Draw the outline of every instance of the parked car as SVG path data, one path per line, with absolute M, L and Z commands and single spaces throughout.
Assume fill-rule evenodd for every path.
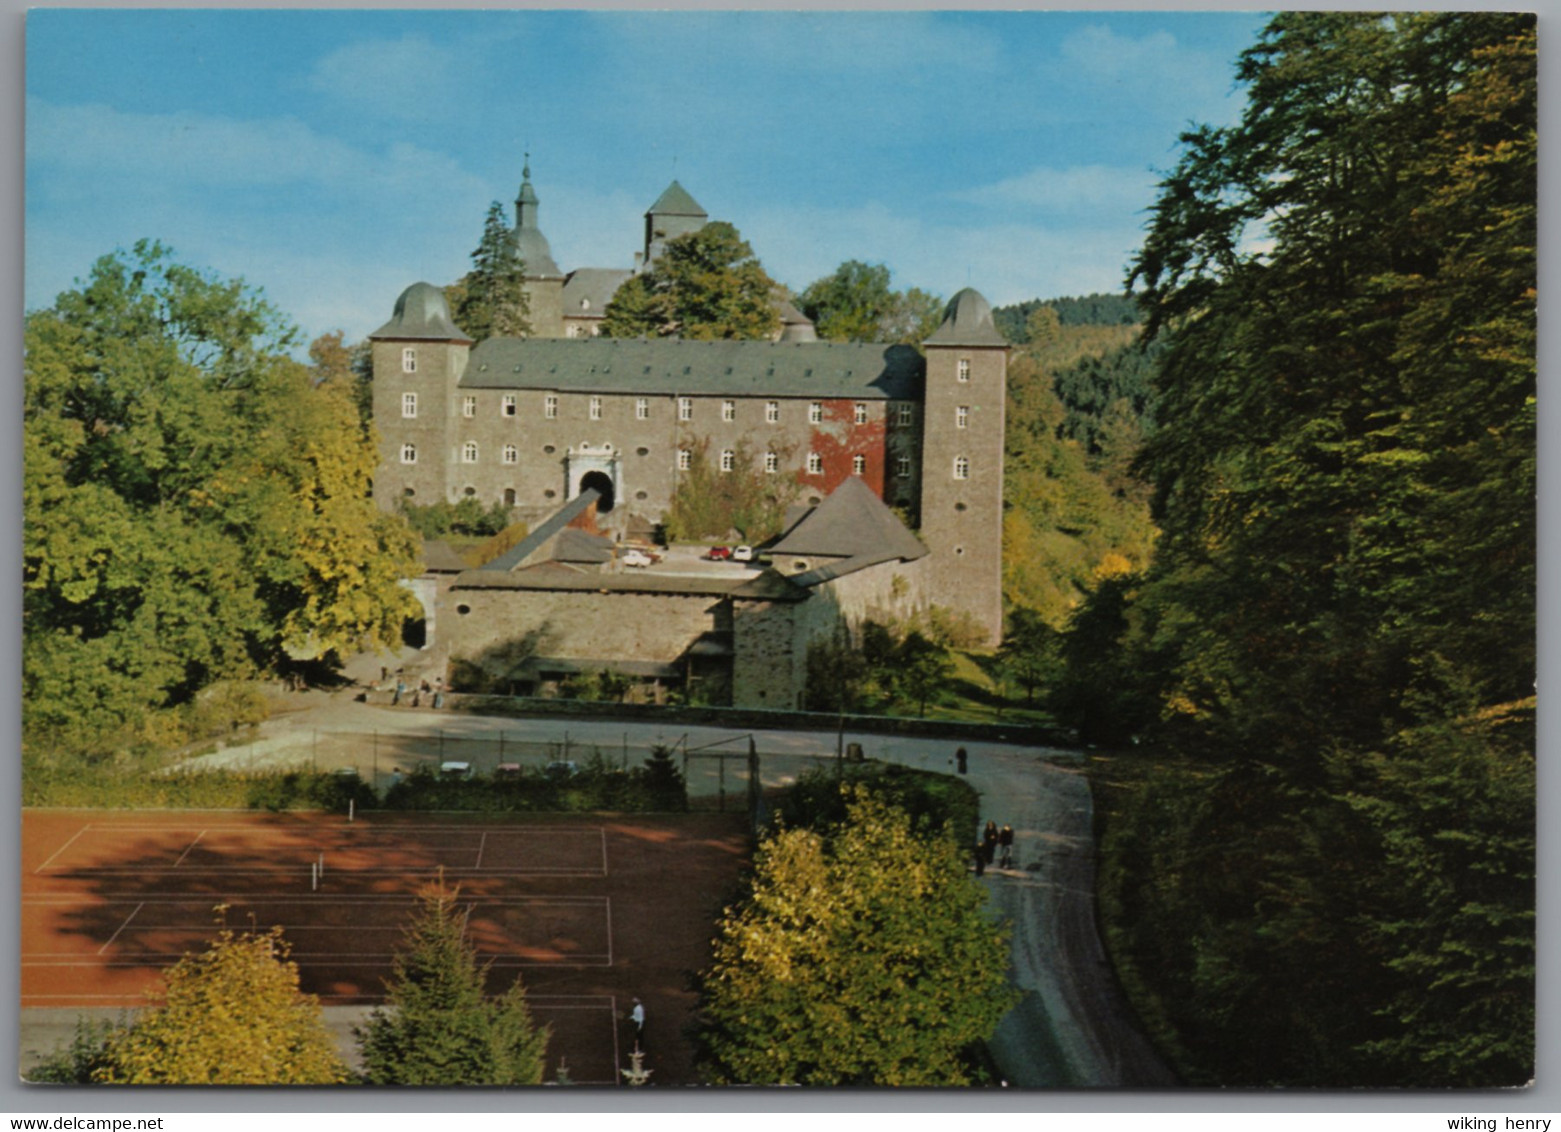
M 471 777 L 472 767 L 469 762 L 449 760 L 441 763 L 440 768 L 440 776 L 449 779 L 465 779 Z
M 647 567 L 653 564 L 653 557 L 640 550 L 631 548 L 622 554 L 620 560 L 623 565 L 630 567 Z
M 756 557 L 756 553 L 752 547 L 744 545 L 745 546 L 739 546 L 732 550 L 731 559 L 738 562 L 753 562 Z
M 555 780 L 563 780 L 575 776 L 578 772 L 577 764 L 571 760 L 555 760 L 547 764 L 545 771 L 548 777 Z
M 497 764 L 495 773 L 495 777 L 499 779 L 515 779 L 521 777 L 522 773 L 522 768 L 520 764 L 511 762 Z
M 729 560 L 732 556 L 732 548 L 725 546 L 713 546 L 709 550 L 706 556 L 707 560 L 720 561 Z

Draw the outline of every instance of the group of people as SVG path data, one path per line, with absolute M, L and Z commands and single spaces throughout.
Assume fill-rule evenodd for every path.
M 973 850 L 976 876 L 983 876 L 987 866 L 995 863 L 1001 868 L 1008 869 L 1013 867 L 1013 852 L 1014 832 L 1011 825 L 1005 824 L 999 829 L 995 821 L 989 820 L 986 824 L 981 838 Z
M 442 709 L 446 688 L 443 682 L 432 684 L 425 678 L 414 684 L 410 684 L 404 675 L 397 671 L 392 706 L 398 706 L 410 695 L 410 707 L 420 707 L 425 697 L 431 697 L 431 705 L 436 709 Z M 382 667 L 382 680 L 389 674 Z

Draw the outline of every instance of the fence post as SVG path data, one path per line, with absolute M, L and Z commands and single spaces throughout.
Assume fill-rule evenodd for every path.
M 504 734 L 501 728 L 499 735 L 499 739 L 498 760 L 501 765 L 504 761 Z
M 719 812 L 724 814 L 725 810 L 724 806 L 725 798 L 725 753 L 718 753 L 717 757 L 719 761 L 719 800 L 718 804 Z
M 570 749 L 570 739 L 568 730 L 565 728 L 563 743 L 563 760 L 568 762 Z
M 626 772 L 628 768 L 628 755 L 627 751 L 628 745 L 628 734 L 625 730 L 623 734 L 623 756 L 622 767 Z
M 759 768 L 759 759 L 754 738 L 750 733 L 749 740 L 748 763 L 748 798 L 750 825 L 757 833 L 759 819 L 761 791 Z

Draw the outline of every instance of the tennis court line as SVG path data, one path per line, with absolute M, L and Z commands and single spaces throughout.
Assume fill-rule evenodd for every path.
M 35 870 L 35 875 L 42 874 L 45 869 L 78 838 L 93 826 L 90 822 L 85 824 Z
M 141 910 L 145 903 L 138 903 L 136 907 L 130 913 L 119 926 L 112 935 L 99 950 L 98 954 L 101 955 L 108 949 L 124 930 L 130 922 Z
M 203 829 L 189 845 L 185 849 L 174 863 L 173 868 L 177 868 L 206 834 L 209 830 Z

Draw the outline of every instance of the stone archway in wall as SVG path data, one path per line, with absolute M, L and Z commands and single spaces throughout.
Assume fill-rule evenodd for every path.
M 617 501 L 623 497 L 619 454 L 611 444 L 597 445 L 581 445 L 570 449 L 566 456 L 567 499 L 572 499 L 587 488 L 595 488 L 601 495 L 596 512 L 602 516 L 612 511 Z
M 434 642 L 436 622 L 435 611 L 437 597 L 436 584 L 432 578 L 402 580 L 401 584 L 411 591 L 421 607 L 422 615 L 408 618 L 402 628 L 402 642 L 404 646 L 427 650 Z
M 596 507 L 599 515 L 611 512 L 615 504 L 615 486 L 611 478 L 604 472 L 593 470 L 582 476 L 580 483 L 580 490 L 595 489 L 601 495 Z

